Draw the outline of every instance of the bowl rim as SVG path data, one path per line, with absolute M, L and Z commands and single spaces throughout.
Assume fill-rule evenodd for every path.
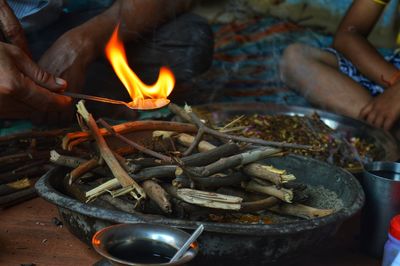
M 372 171 L 389 171 L 398 174 L 400 174 L 400 163 L 398 162 L 384 161 L 375 161 L 364 165 L 363 178 L 373 178 L 378 180 L 382 182 L 393 183 L 399 183 L 400 185 L 400 180 L 395 180 L 383 177 L 379 175 L 373 173 Z
M 177 260 L 178 261 L 153 264 L 149 263 L 150 264 L 136 263 L 117 258 L 112 255 L 108 252 L 104 250 L 101 246 L 96 244 L 96 239 L 102 236 L 105 236 L 115 229 L 119 229 L 123 227 L 142 227 L 146 227 L 153 226 L 151 227 L 157 226 L 157 227 L 165 230 L 177 232 L 177 233 L 187 235 L 187 238 L 189 238 L 190 234 L 184 231 L 174 227 L 157 224 L 141 223 L 129 224 L 114 224 L 103 228 L 99 230 L 93 235 L 91 240 L 92 246 L 96 252 L 105 258 L 112 261 L 125 265 L 137 266 L 141 265 L 152 266 L 163 265 L 168 266 L 181 265 L 190 261 L 195 258 L 198 253 L 198 245 L 187 250 L 185 254 Z
M 98 219 L 110 221 L 114 223 L 147 223 L 163 225 L 175 227 L 182 229 L 195 230 L 200 224 L 204 225 L 205 233 L 210 232 L 241 235 L 250 235 L 259 236 L 292 234 L 310 230 L 335 223 L 342 222 L 357 213 L 362 207 L 365 201 L 365 197 L 364 192 L 360 184 L 352 174 L 346 170 L 312 158 L 296 155 L 287 155 L 303 159 L 312 160 L 330 167 L 335 167 L 337 171 L 343 172 L 348 178 L 347 186 L 351 186 L 359 193 L 354 193 L 354 199 L 349 206 L 345 206 L 340 210 L 330 215 L 323 217 L 315 218 L 308 220 L 301 220 L 285 223 L 285 227 L 280 224 L 244 224 L 191 221 L 187 220 L 169 218 L 156 215 L 149 215 L 138 212 L 133 214 L 117 210 L 111 210 L 83 203 L 56 190 L 50 183 L 50 178 L 63 168 L 58 166 L 50 170 L 37 181 L 35 186 L 39 195 L 46 200 L 54 204 L 59 208 L 64 208 L 77 213 Z

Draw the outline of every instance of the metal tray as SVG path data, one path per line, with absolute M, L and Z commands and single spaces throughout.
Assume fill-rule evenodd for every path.
M 297 115 L 301 116 L 310 115 L 314 113 L 318 114 L 323 122 L 333 129 L 341 132 L 350 134 L 352 136 L 367 140 L 374 144 L 377 148 L 378 152 L 376 160 L 383 161 L 397 161 L 400 157 L 399 147 L 397 142 L 393 136 L 387 132 L 373 127 L 359 120 L 313 108 L 265 103 L 216 103 L 197 106 L 194 109 L 200 112 L 205 112 L 210 114 L 212 120 L 217 123 L 226 121 L 232 117 L 232 116 L 246 114 L 274 114 Z

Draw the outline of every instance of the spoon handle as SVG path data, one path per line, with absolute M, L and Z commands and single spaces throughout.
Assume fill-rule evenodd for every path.
M 203 232 L 204 228 L 203 224 L 201 224 L 193 233 L 183 245 L 172 258 L 170 261 L 170 262 L 174 262 L 178 260 L 188 249 L 191 244 L 199 237 L 202 232 Z
M 89 95 L 82 94 L 69 92 L 63 92 L 62 94 L 66 96 L 68 96 L 72 98 L 88 100 L 96 101 L 105 103 L 123 105 L 127 105 L 125 102 L 118 100 L 111 99 L 107 98 Z

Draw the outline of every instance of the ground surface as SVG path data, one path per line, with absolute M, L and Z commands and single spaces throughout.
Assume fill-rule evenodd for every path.
M 54 206 L 40 198 L 37 198 L 0 212 L 0 265 L 17 265 L 33 263 L 37 266 L 79 266 L 92 265 L 101 258 L 90 248 L 76 238 L 64 227 L 56 226 L 52 221 L 54 217 L 58 217 L 57 209 Z M 347 266 L 376 266 L 380 265 L 380 261 L 369 257 L 358 250 L 358 239 L 359 217 L 357 216 L 344 223 L 334 239 L 323 246 L 317 248 L 308 255 L 301 264 L 295 264 L 302 266 L 336 265 Z

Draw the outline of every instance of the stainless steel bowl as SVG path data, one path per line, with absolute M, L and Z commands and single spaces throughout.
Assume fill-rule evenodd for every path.
M 198 254 L 198 246 L 196 242 L 192 244 L 189 250 L 179 259 L 173 262 L 168 262 L 191 235 L 182 230 L 167 226 L 141 223 L 136 224 L 119 224 L 106 227 L 98 231 L 92 238 L 92 245 L 97 252 L 108 260 L 113 265 L 153 266 L 160 265 L 181 265 L 190 261 Z M 159 262 L 150 262 L 151 259 L 155 259 Z
M 384 244 L 387 239 L 387 235 L 390 221 L 394 216 L 400 213 L 400 163 L 390 162 L 385 162 L 377 161 L 365 165 L 365 169 L 362 178 L 362 185 L 365 192 L 366 202 L 362 212 L 361 228 L 362 248 L 368 253 L 376 257 L 380 257 L 382 256 Z

